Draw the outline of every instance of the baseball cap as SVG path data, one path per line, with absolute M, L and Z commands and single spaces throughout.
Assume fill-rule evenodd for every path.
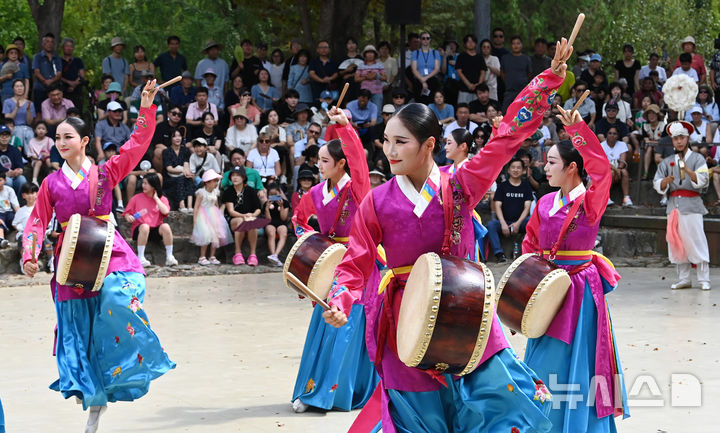
M 105 150 L 112 146 L 113 147 L 114 147 L 116 151 L 118 147 L 117 144 L 111 141 L 108 141 L 102 144 L 104 145 L 102 146 L 103 150 Z
M 122 106 L 116 101 L 112 101 L 108 103 L 107 107 L 107 111 L 111 111 L 122 110 Z
M 392 114 L 396 111 L 394 106 L 391 104 L 387 104 L 382 107 L 382 114 Z
M 689 112 L 691 114 L 698 113 L 702 114 L 703 112 L 701 108 L 697 106 L 695 106 L 691 108 Z
M 189 71 L 186 71 L 182 73 L 182 78 L 193 78 L 193 74 Z
M 385 174 L 377 170 L 373 170 L 369 172 L 369 175 L 378 175 L 385 179 Z
M 11 132 L 8 126 L 4 125 L 0 125 L 0 134 L 6 134 L 4 133 L 11 134 Z
M 612 109 L 613 109 L 617 111 L 619 110 L 619 107 L 617 103 L 613 102 L 609 102 L 606 104 L 605 111 Z
M 319 100 L 320 99 L 332 99 L 332 94 L 330 91 L 326 90 L 325 90 L 321 92 Z
M 301 170 L 298 174 L 298 180 L 307 179 L 314 180 L 314 176 L 312 172 L 309 170 Z
M 590 57 L 590 61 L 597 61 L 602 62 L 602 58 L 599 54 L 595 53 Z

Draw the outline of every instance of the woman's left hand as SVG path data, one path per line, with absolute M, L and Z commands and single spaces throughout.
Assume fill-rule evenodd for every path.
M 141 99 L 141 107 L 148 108 L 152 106 L 155 97 L 159 89 L 156 86 L 156 80 L 154 79 L 147 82 L 142 92 Z

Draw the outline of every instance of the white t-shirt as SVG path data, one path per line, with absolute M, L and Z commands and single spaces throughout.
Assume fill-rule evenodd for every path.
M 19 203 L 15 192 L 12 187 L 7 186 L 9 185 L 4 185 L 2 190 L 0 192 L 0 212 L 7 212 L 14 211 L 14 209 L 19 207 Z
M 275 128 L 271 130 L 271 125 L 267 124 L 269 125 L 265 125 L 260 131 L 260 134 L 265 133 L 269 133 L 271 136 L 273 133 L 277 133 L 280 143 L 286 143 L 287 139 L 287 134 L 285 128 L 279 127 Z
M 688 71 L 684 71 L 681 67 L 677 67 L 673 72 L 673 76 L 676 75 L 683 74 L 688 76 L 692 78 L 695 82 L 699 82 L 699 77 L 696 71 L 691 67 Z
M 246 160 L 253 164 L 253 168 L 258 171 L 261 177 L 270 176 L 275 176 L 275 163 L 281 161 L 278 152 L 274 149 L 270 148 L 267 156 L 261 156 L 257 148 L 250 150 Z
M 492 71 L 488 70 L 485 76 L 485 81 L 488 86 L 490 99 L 498 100 L 498 94 L 497 76 Z M 490 55 L 485 61 L 487 66 L 493 67 L 497 69 L 501 69 L 501 65 L 499 59 L 495 56 Z
M 642 67 L 639 73 L 639 80 L 641 81 L 645 78 L 650 76 L 650 72 L 653 71 L 649 64 Z M 658 66 L 658 67 L 654 70 L 658 72 L 659 82 L 664 83 L 667 79 L 666 72 L 664 68 Z
M 18 239 L 23 236 L 24 228 L 34 207 L 30 207 L 26 205 L 19 208 L 19 209 L 15 214 L 14 218 L 12 222 L 12 226 L 17 230 L 16 239 Z
M 455 121 L 445 127 L 444 138 L 448 138 L 455 129 L 459 129 L 464 127 L 459 126 L 457 121 Z M 477 124 L 469 120 L 468 121 L 468 125 L 466 128 L 471 135 L 478 126 Z
M 240 148 L 247 154 L 252 146 L 257 142 L 257 138 L 258 136 L 257 131 L 254 125 L 247 125 L 242 131 L 238 130 L 235 126 L 231 126 L 228 130 L 226 136 L 226 145 L 229 150 L 230 151 L 236 148 Z
M 606 154 L 612 165 L 616 165 L 619 160 L 621 155 L 629 150 L 628 145 L 624 141 L 618 140 L 614 146 L 612 147 L 608 145 L 607 141 L 602 141 L 602 146 Z

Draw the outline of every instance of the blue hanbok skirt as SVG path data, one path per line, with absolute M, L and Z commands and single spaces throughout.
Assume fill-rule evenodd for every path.
M 5 433 L 5 426 L 4 415 L 1 399 L 0 401 L 0 433 Z
M 298 398 L 307 405 L 326 410 L 336 409 L 344 411 L 363 407 L 374 391 L 379 379 L 374 367 L 369 358 L 365 342 L 365 320 L 364 307 L 356 303 L 352 308 L 347 324 L 339 328 L 335 328 L 325 322 L 322 316 L 324 310 L 319 305 L 315 306 L 307 335 L 292 397 L 292 401 Z
M 145 276 L 135 272 L 113 272 L 106 277 L 99 296 L 87 299 L 75 299 L 55 302 L 58 326 L 56 351 L 59 379 L 49 386 L 52 390 L 61 392 L 64 398 L 76 397 L 81 400 L 84 409 L 93 406 L 102 406 L 114 401 L 130 401 L 140 398 L 148 392 L 150 382 L 175 367 L 175 363 L 170 360 L 150 326 L 148 317 L 143 307 L 145 291 Z

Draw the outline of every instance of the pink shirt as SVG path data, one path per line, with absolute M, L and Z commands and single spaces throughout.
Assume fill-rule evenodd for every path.
M 384 73 L 384 67 L 383 63 L 379 61 L 376 61 L 372 64 L 363 63 L 357 67 L 357 74 L 363 77 L 372 72 L 378 73 L 375 80 L 365 80 L 360 83 L 361 89 L 367 89 L 373 94 L 382 94 L 383 82 L 380 77 L 380 74 Z
M 31 139 L 28 145 L 28 152 L 30 157 L 37 159 L 44 159 L 49 157 L 51 149 L 54 144 L 54 142 L 51 138 L 46 136 L 41 140 L 39 140 L 35 137 Z
M 56 107 L 49 98 L 42 102 L 41 106 L 41 110 L 42 118 L 48 120 L 61 120 L 67 117 L 66 113 L 68 108 L 73 108 L 74 104 L 69 99 L 63 98 L 60 104 Z
M 200 120 L 204 112 L 211 112 L 216 120 L 218 120 L 218 113 L 216 105 L 208 102 L 204 109 L 200 109 L 197 102 L 192 102 L 188 107 L 186 115 L 186 120 Z
M 122 215 L 131 215 L 140 214 L 140 218 L 136 217 L 131 226 L 131 233 L 134 233 L 135 229 L 141 224 L 148 224 L 152 228 L 158 227 L 164 222 L 164 218 L 168 215 L 161 213 L 153 197 L 149 197 L 146 193 L 141 193 L 133 196 L 130 200 Z M 169 202 L 166 196 L 159 198 L 163 204 L 170 208 Z

